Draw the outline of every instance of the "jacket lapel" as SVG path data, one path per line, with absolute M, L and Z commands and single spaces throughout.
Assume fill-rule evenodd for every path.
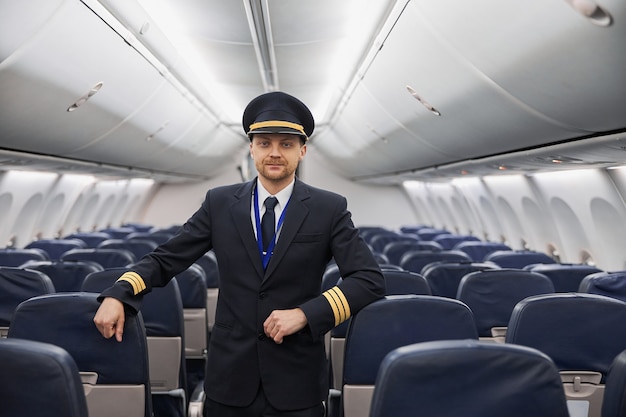
M 296 178 L 291 198 L 287 207 L 282 227 L 276 247 L 265 272 L 264 280 L 268 278 L 283 258 L 290 245 L 308 214 L 309 210 L 304 201 L 309 198 L 309 192 L 307 186 Z
M 236 191 L 234 195 L 234 201 L 231 207 L 231 213 L 233 222 L 251 260 L 259 276 L 262 277 L 264 274 L 262 263 L 259 252 L 257 243 L 251 223 L 252 192 L 256 179 L 245 184 Z

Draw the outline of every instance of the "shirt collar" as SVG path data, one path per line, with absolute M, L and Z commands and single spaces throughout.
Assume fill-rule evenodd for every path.
M 278 205 L 281 210 L 285 207 L 291 196 L 295 183 L 295 177 L 289 184 L 274 196 L 278 199 Z M 257 188 L 259 205 L 262 209 L 265 199 L 271 195 L 263 186 L 257 178 Z

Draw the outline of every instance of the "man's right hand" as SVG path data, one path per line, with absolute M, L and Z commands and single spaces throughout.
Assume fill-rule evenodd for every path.
M 108 339 L 115 335 L 117 341 L 121 342 L 124 329 L 125 315 L 124 306 L 122 302 L 112 297 L 106 297 L 102 302 L 96 313 L 93 320 L 98 330 L 104 337 Z

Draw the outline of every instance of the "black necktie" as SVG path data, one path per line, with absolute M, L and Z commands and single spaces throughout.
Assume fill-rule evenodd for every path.
M 268 247 L 274 236 L 275 232 L 275 215 L 274 208 L 278 201 L 276 197 L 268 197 L 264 202 L 266 210 L 262 218 L 261 226 L 263 243 L 263 250 L 267 251 Z

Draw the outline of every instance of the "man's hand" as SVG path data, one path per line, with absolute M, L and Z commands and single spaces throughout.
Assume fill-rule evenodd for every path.
M 269 338 L 273 339 L 275 343 L 280 344 L 282 343 L 284 337 L 295 333 L 304 328 L 308 322 L 304 313 L 299 307 L 294 309 L 286 310 L 274 310 L 264 322 L 264 332 Z
M 124 329 L 125 315 L 123 303 L 116 299 L 111 297 L 106 297 L 102 302 L 93 320 L 98 330 L 104 337 L 108 339 L 115 335 L 117 341 L 121 342 Z

